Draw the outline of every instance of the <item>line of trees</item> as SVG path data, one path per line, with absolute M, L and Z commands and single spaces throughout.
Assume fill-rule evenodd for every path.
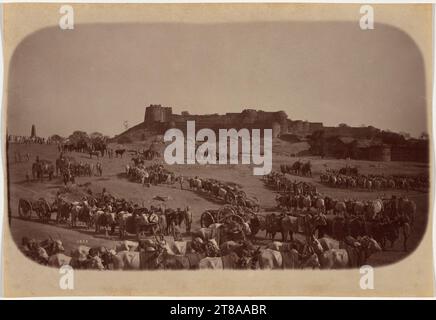
M 88 134 L 84 131 L 78 130 L 69 135 L 67 139 L 57 134 L 54 134 L 48 138 L 54 143 L 63 143 L 67 142 L 75 145 L 88 144 L 94 144 L 92 145 L 101 144 L 105 144 L 109 141 L 110 137 L 106 136 L 99 132 L 95 132 Z

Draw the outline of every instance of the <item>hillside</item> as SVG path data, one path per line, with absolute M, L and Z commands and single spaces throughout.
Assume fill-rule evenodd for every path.
M 129 144 L 133 149 L 138 148 L 147 148 L 153 144 L 156 148 L 156 142 L 163 142 L 163 136 L 155 131 L 147 127 L 145 123 L 141 123 L 133 127 L 132 127 L 111 139 L 111 143 L 125 144 Z M 310 147 L 309 142 L 299 141 L 289 141 L 279 138 L 273 138 L 273 152 L 287 156 L 299 156 L 308 154 Z M 163 149 L 165 144 L 158 144 L 162 146 L 157 149 Z

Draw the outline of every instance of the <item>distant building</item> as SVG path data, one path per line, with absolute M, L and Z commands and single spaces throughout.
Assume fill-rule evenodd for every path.
M 418 139 L 409 139 L 405 144 L 392 146 L 391 155 L 392 161 L 408 161 L 425 162 L 429 162 L 429 144 L 428 140 Z
M 327 156 L 341 159 L 344 158 L 352 157 L 353 151 L 353 146 L 355 142 L 355 139 L 351 137 L 330 137 L 326 139 L 324 149 L 324 154 Z
M 356 139 L 352 137 L 330 137 L 326 139 L 325 154 L 332 157 L 339 158 L 347 158 L 363 160 L 380 161 L 391 161 L 391 146 L 383 143 L 376 139 Z

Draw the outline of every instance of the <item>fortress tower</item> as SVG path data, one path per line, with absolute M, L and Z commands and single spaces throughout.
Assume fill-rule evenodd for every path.
M 172 108 L 170 107 L 163 107 L 160 105 L 155 105 L 151 104 L 153 105 L 147 106 L 145 112 L 144 121 L 146 124 L 159 123 L 167 123 L 171 121 L 172 117 Z

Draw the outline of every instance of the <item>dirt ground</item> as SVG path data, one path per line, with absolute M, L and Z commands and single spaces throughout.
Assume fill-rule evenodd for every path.
M 61 238 L 67 251 L 80 244 L 113 246 L 118 240 L 117 236 L 96 235 L 93 230 L 87 230 L 80 228 L 72 230 L 67 226 L 56 226 L 52 221 L 49 225 L 38 222 L 35 216 L 29 221 L 20 220 L 17 208 L 20 197 L 35 200 L 42 197 L 52 202 L 58 189 L 64 184 L 58 176 L 51 181 L 37 182 L 26 182 L 26 173 L 31 177 L 31 166 L 36 157 L 53 161 L 58 157 L 57 147 L 53 145 L 26 144 L 10 144 L 8 153 L 9 208 L 13 217 L 11 227 L 13 238 L 19 243 L 24 235 L 44 240 L 50 235 L 56 238 Z M 121 158 L 97 158 L 90 159 L 88 154 L 74 152 L 70 154 L 78 161 L 95 163 L 101 161 L 103 169 L 103 176 L 77 177 L 75 182 L 80 185 L 86 184 L 94 192 L 101 192 L 103 187 L 112 194 L 146 206 L 158 205 L 163 203 L 153 198 L 157 196 L 169 197 L 164 204 L 172 208 L 183 208 L 190 204 L 193 214 L 193 229 L 200 227 L 200 216 L 207 209 L 216 209 L 225 204 L 201 194 L 189 190 L 186 181 L 183 190 L 179 184 L 144 187 L 140 184 L 129 181 L 124 174 L 126 165 L 130 163 L 130 157 L 127 153 Z M 322 159 L 315 157 L 297 158 L 289 157 L 281 152 L 273 153 L 273 170 L 279 170 L 280 164 L 291 164 L 298 159 L 305 161 L 311 159 L 313 176 L 309 178 L 289 175 L 291 179 L 310 182 L 316 185 L 321 193 L 337 199 L 375 199 L 381 197 L 389 197 L 394 194 L 401 195 L 405 191 L 394 191 L 372 192 L 331 188 L 320 183 L 319 175 L 327 169 L 338 169 L 347 165 L 357 166 L 360 172 L 379 174 L 428 174 L 428 164 L 405 162 L 382 162 L 329 159 Z M 242 186 L 247 195 L 259 198 L 261 205 L 261 214 L 275 207 L 275 192 L 265 187 L 260 177 L 253 175 L 252 167 L 248 165 L 174 165 L 168 169 L 186 177 L 196 176 L 214 178 L 224 181 L 234 182 Z M 416 220 L 409 243 L 409 253 L 402 251 L 401 238 L 392 249 L 373 255 L 368 262 L 370 265 L 377 266 L 395 262 L 403 258 L 418 246 L 426 227 L 429 207 L 429 193 L 410 191 L 407 196 L 416 202 L 417 206 Z M 31 156 L 29 161 L 15 162 L 15 152 L 20 152 L 23 157 L 28 152 Z M 259 232 L 257 239 L 258 243 L 263 243 L 264 232 Z M 132 145 L 125 148 L 131 149 Z

